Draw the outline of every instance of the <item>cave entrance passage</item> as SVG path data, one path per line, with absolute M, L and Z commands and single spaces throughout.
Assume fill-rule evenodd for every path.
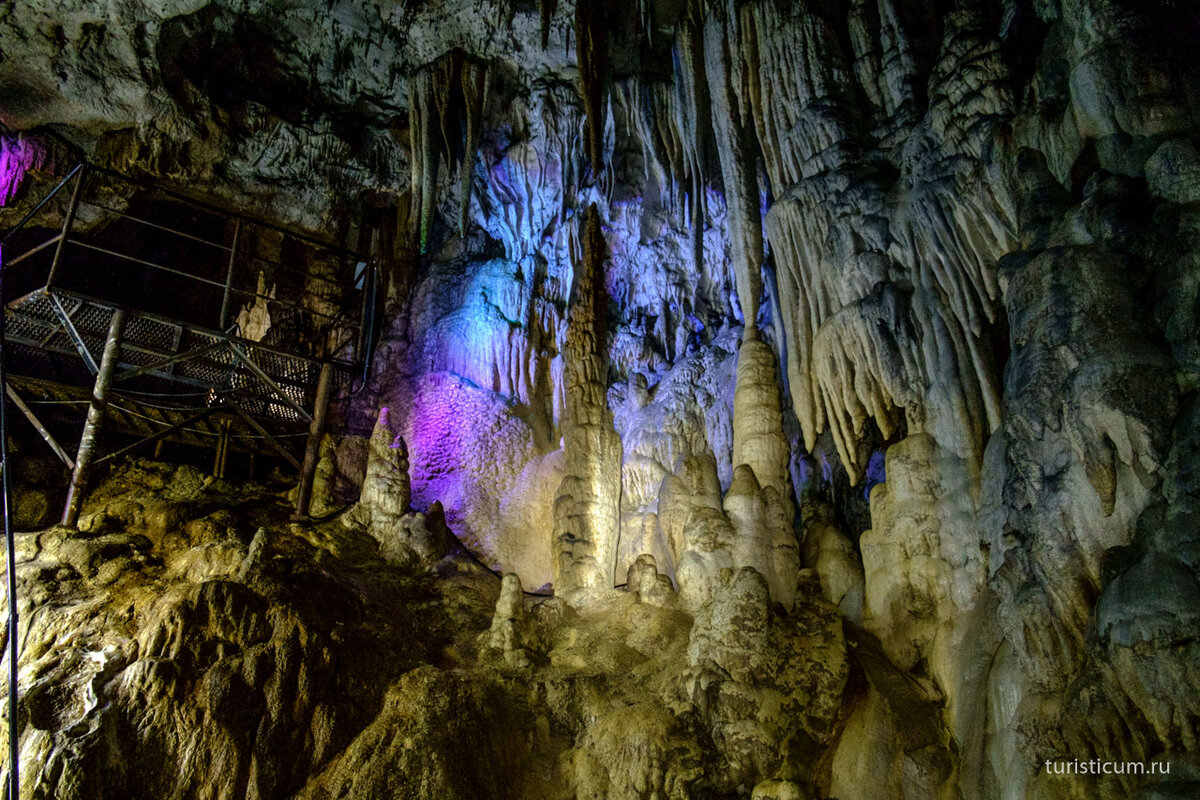
M 245 452 L 285 462 L 301 473 L 297 515 L 304 516 L 329 399 L 347 392 L 368 365 L 377 280 L 374 262 L 354 252 L 83 163 L 70 172 L 4 239 L 5 341 L 11 363 L 5 393 L 73 473 L 62 523 L 74 525 L 90 467 L 163 441 L 213 450 L 213 473 L 223 477 L 232 453 Z M 81 407 L 87 410 L 74 457 L 59 442 L 65 428 L 78 430 Z M 99 446 L 102 425 L 108 447 Z

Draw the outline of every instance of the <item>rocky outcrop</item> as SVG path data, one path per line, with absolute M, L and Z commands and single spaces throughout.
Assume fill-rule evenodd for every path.
M 257 518 L 230 535 L 198 476 L 122 499 L 100 493 L 79 537 L 51 531 L 24 573 L 33 614 L 27 740 L 44 793 L 81 793 L 83 773 L 110 775 L 129 742 L 184 765 L 179 779 L 139 767 L 112 773 L 112 791 L 280 797 L 434 792 L 440 796 L 917 798 L 1158 797 L 1195 790 L 1197 621 L 1196 503 L 1200 161 L 1195 18 L 1181 3 L 1118 0 L 612 3 L 468 4 L 410 3 L 382 10 L 300 0 L 284 8 L 215 2 L 15 7 L 1 19 L 0 117 L 9 128 L 0 155 L 0 219 L 18 219 L 72 158 L 25 129 L 52 124 L 106 164 L 165 179 L 372 251 L 387 278 L 387 322 L 369 383 L 348 400 L 350 428 L 365 436 L 384 406 L 365 464 L 341 448 L 329 485 L 364 489 L 348 529 L 292 530 Z M 351 623 L 390 605 L 380 586 L 444 578 L 437 604 L 400 593 L 434 620 L 470 623 L 352 694 L 347 712 L 323 689 L 281 711 L 295 653 L 318 676 L 337 629 L 275 583 L 284 567 L 370 589 L 345 613 Z M 1051 776 L 1044 763 L 1069 758 L 1178 763 L 1171 778 Z M 460 539 L 506 581 L 438 558 L 435 501 Z M 17 508 L 32 521 L 53 505 L 53 478 L 29 472 Z M 121 570 L 131 583 L 174 587 L 160 610 L 137 589 L 130 621 Z M 263 766 L 298 743 L 315 741 L 289 778 Z M 246 311 L 243 335 L 271 333 L 267 299 Z M 49 609 L 93 637 L 75 657 Z M 151 657 L 130 643 L 166 626 Z M 196 777 L 203 761 L 223 767 L 211 788 Z M 486 768 L 499 777 L 484 787 L 459 774 Z M 262 741 L 237 733 L 253 717 Z

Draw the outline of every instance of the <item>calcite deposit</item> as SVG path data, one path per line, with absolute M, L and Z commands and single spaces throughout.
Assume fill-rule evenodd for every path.
M 128 458 L 108 465 L 85 500 L 79 531 L 50 527 L 66 478 L 30 429 L 12 430 L 18 586 L 20 797 L 326 800 L 513 798 L 655 800 L 1110 800 L 1200 797 L 1200 15 L 1185 0 L 540 0 L 159 0 L 8 4 L 0 14 L 0 232 L 22 218 L 80 157 L 363 252 L 380 269 L 380 325 L 369 370 L 336 398 L 308 525 L 289 521 L 287 475 L 235 486 L 185 466 Z M 269 335 L 271 286 L 237 318 L 241 337 Z M 1049 765 L 1094 763 L 1114 768 L 1056 773 Z M 310 279 L 309 313 L 329 307 Z

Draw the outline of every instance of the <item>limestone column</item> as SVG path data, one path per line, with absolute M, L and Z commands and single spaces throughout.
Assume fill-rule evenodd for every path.
M 607 306 L 603 282 L 603 266 L 607 250 L 596 205 L 590 205 L 581 224 L 581 251 L 575 270 L 564 352 L 565 417 L 562 425 L 565 455 L 565 473 L 555 498 L 553 535 L 555 591 L 572 602 L 584 602 L 590 593 L 613 587 L 619 533 L 622 449 L 606 399 L 608 365 L 605 321 Z

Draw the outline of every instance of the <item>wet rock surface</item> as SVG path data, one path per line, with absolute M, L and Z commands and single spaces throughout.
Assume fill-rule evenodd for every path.
M 1200 366 L 1197 15 L 1184 3 L 1121 0 L 615 3 L 108 3 L 78 1 L 0 11 L 0 116 L 6 124 L 2 220 L 18 219 L 73 159 L 35 127 L 54 126 L 101 164 L 136 171 L 369 251 L 382 267 L 384 325 L 369 381 L 339 408 L 349 431 L 325 450 L 319 490 L 325 510 L 362 496 L 341 521 L 290 528 L 267 490 L 233 488 L 189 471 L 134 461 L 94 491 L 78 534 L 52 528 L 21 536 L 23 749 L 30 796 L 214 797 L 943 798 L 997 800 L 1184 796 L 1197 790 L 1200 557 L 1197 552 Z M 19 477 L 17 517 L 33 529 L 55 517 L 58 468 L 32 462 Z M 1171 776 L 1048 774 L 1045 763 L 1073 759 L 1172 763 Z M 502 579 L 447 548 L 441 522 Z

